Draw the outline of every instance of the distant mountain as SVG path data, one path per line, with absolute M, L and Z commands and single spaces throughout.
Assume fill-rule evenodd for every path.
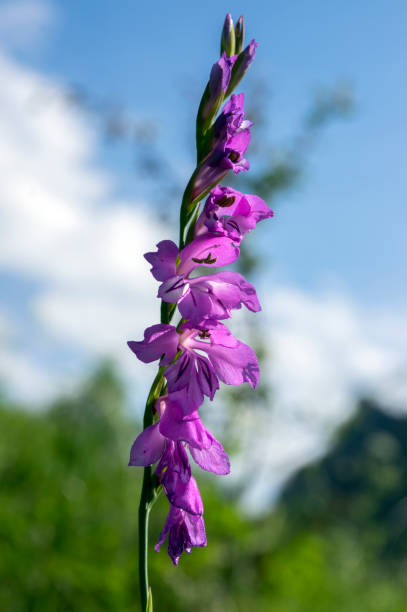
M 338 431 L 333 446 L 324 458 L 300 470 L 287 484 L 280 497 L 279 510 L 287 515 L 290 525 L 302 529 L 306 526 L 319 529 L 333 525 L 350 526 L 361 539 L 375 540 L 375 548 L 380 556 L 407 556 L 407 417 L 394 415 L 371 400 L 362 400 L 359 405 L 356 415 Z

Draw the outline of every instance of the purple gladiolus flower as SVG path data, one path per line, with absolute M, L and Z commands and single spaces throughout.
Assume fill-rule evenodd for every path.
M 155 252 L 148 252 L 144 256 L 147 261 L 152 264 L 151 273 L 158 281 L 165 281 L 177 275 L 186 275 L 192 272 L 196 268 L 200 266 L 211 267 L 217 267 L 227 265 L 233 263 L 238 257 L 240 252 L 238 247 L 228 236 L 216 236 L 207 234 L 194 240 L 179 252 L 177 246 L 173 242 L 168 240 L 162 241 L 157 244 L 158 250 Z M 177 259 L 179 253 L 179 262 L 177 266 Z
M 234 262 L 239 249 L 227 236 L 216 238 L 207 231 L 206 234 L 194 240 L 180 252 L 179 265 L 176 264 L 178 251 L 175 244 L 168 241 L 159 242 L 157 253 L 146 253 L 145 258 L 154 265 L 151 270 L 153 275 L 163 281 L 158 290 L 158 297 L 167 302 L 178 303 L 178 307 L 183 318 L 198 326 L 205 320 L 230 318 L 232 309 L 239 309 L 243 303 L 250 311 L 257 312 L 261 309 L 254 287 L 244 279 L 242 275 L 236 272 L 222 272 L 208 276 L 189 278 L 189 274 L 198 266 L 210 266 Z
M 237 135 L 245 133 L 245 135 L 248 141 L 250 140 L 250 133 L 249 129 L 253 124 L 251 121 L 245 120 L 244 113 L 244 92 L 236 95 L 232 95 L 229 101 L 224 106 L 214 125 L 214 140 L 215 146 L 219 144 L 224 143 L 229 139 L 233 138 Z M 244 153 L 247 149 L 248 143 L 244 146 L 244 150 L 240 151 L 241 147 L 239 147 L 239 151 Z
M 185 399 L 184 393 L 158 398 L 160 403 L 163 413 L 160 419 L 160 431 L 163 436 L 174 441 L 183 440 L 195 462 L 204 470 L 220 475 L 225 475 L 230 473 L 230 464 L 229 459 L 221 444 L 216 439 L 203 425 L 197 411 L 192 412 L 186 416 L 182 403 Z
M 178 307 L 182 317 L 195 325 L 204 325 L 204 320 L 218 320 L 230 318 L 232 309 L 240 309 L 243 303 L 251 312 L 259 312 L 261 308 L 256 292 L 253 286 L 245 280 L 243 276 L 237 272 L 225 271 L 216 274 L 191 278 L 180 276 L 173 277 L 162 283 L 159 288 L 158 297 L 168 302 L 178 302 Z
M 175 566 L 178 565 L 179 559 L 183 551 L 190 553 L 193 547 L 201 547 L 206 546 L 207 542 L 203 517 L 199 515 L 193 515 L 170 504 L 170 509 L 163 530 L 160 535 L 157 545 L 155 547 L 156 552 L 159 552 L 161 546 L 165 541 L 167 533 L 169 533 L 168 553 Z
M 232 95 L 215 122 L 213 128 L 212 150 L 204 159 L 195 178 L 191 196 L 193 200 L 219 182 L 230 169 L 236 174 L 242 171 L 247 171 L 250 166 L 248 161 L 244 156 L 250 142 L 250 128 L 253 124 L 244 118 L 244 93 L 237 95 Z
M 245 234 L 255 228 L 258 222 L 273 216 L 273 212 L 259 196 L 248 194 L 244 194 L 236 190 L 229 187 L 218 186 L 211 191 L 205 203 L 204 209 L 197 221 L 195 228 L 195 237 L 208 235 L 208 232 L 228 237 L 236 244 L 240 244 Z
M 189 323 L 184 323 L 182 327 L 183 332 L 180 337 L 180 347 L 182 352 L 178 360 L 166 369 L 165 375 L 170 393 L 184 390 L 187 400 L 183 404 L 184 411 L 192 412 L 202 403 L 204 394 L 212 400 L 219 385 L 219 380 L 229 385 L 239 385 L 247 381 L 254 389 L 257 385 L 259 377 L 259 368 L 257 358 L 253 350 L 247 345 L 237 340 L 225 326 L 217 321 L 205 321 L 206 329 L 196 329 Z M 203 356 L 198 351 L 202 351 L 207 354 L 207 358 Z
M 158 476 L 161 472 L 164 464 L 168 467 L 170 457 L 173 464 L 178 466 L 176 469 L 177 473 L 184 476 L 181 480 L 189 480 L 190 474 L 189 466 L 185 461 L 185 454 L 175 445 L 185 442 L 194 460 L 202 469 L 218 474 L 228 474 L 230 470 L 229 459 L 222 446 L 203 425 L 197 411 L 193 411 L 185 416 L 186 409 L 182 405 L 185 401 L 185 394 L 181 392 L 159 398 L 155 404 L 159 417 L 159 422 L 147 427 L 136 439 L 131 448 L 129 465 L 148 466 L 160 461 L 157 471 Z
M 156 325 L 149 328 L 145 331 L 145 340 L 140 342 L 131 341 L 127 343 L 132 351 L 144 362 L 154 361 L 164 354 L 160 361 L 161 365 L 169 362 L 169 354 L 176 355 L 178 350 L 182 352 L 176 361 L 167 367 L 164 374 L 167 381 L 170 394 L 183 390 L 186 395 L 182 405 L 185 415 L 193 412 L 202 404 L 205 394 L 212 400 L 216 391 L 219 387 L 219 380 L 229 385 L 238 385 L 247 382 L 255 389 L 259 378 L 259 370 L 257 358 L 253 350 L 247 345 L 237 340 L 225 326 L 217 321 L 204 320 L 205 328 L 197 329 L 187 322 L 182 325 L 182 334 L 178 335 L 175 327 L 170 325 Z M 178 345 L 176 348 L 173 339 L 175 333 L 178 338 Z M 196 351 L 202 351 L 206 353 L 206 357 Z M 167 353 L 169 344 L 171 349 L 171 353 Z
M 159 488 L 163 489 L 170 503 L 169 513 L 155 549 L 159 551 L 168 534 L 168 553 L 176 566 L 183 551 L 190 553 L 194 546 L 206 546 L 202 499 L 196 482 L 191 472 L 190 456 L 204 470 L 221 475 L 230 473 L 229 459 L 221 444 L 202 423 L 199 411 L 205 397 L 213 400 L 221 382 L 230 385 L 248 383 L 255 389 L 259 379 L 259 367 L 256 355 L 251 347 L 235 338 L 221 321 L 230 318 L 233 310 L 245 307 L 254 313 L 261 309 L 255 288 L 239 272 L 222 270 L 205 276 L 201 269 L 227 266 L 236 262 L 240 253 L 240 244 L 246 233 L 252 230 L 259 222 L 274 215 L 261 198 L 218 184 L 230 170 L 237 174 L 250 168 L 245 155 L 250 142 L 252 124 L 244 116 L 244 94 L 230 95 L 255 58 L 257 44 L 254 39 L 242 52 L 244 41 L 244 19 L 240 17 L 234 29 L 231 15 L 227 13 L 221 41 L 221 56 L 212 67 L 208 83 L 201 99 L 196 122 L 197 165 L 185 189 L 180 212 L 180 248 L 170 240 L 159 241 L 156 251 L 146 253 L 144 257 L 151 265 L 151 274 L 159 282 L 158 297 L 162 299 L 161 322 L 145 329 L 143 341 L 128 341 L 129 347 L 143 363 L 158 361 L 160 368 L 149 393 L 144 421 L 151 424 L 142 431 L 131 446 L 129 466 L 155 466 L 155 476 L 151 479 L 149 470 L 145 473 L 139 511 L 140 526 L 140 559 L 145 558 L 147 547 L 146 529 L 148 512 Z M 140 565 L 140 589 L 142 608 L 152 601 L 144 564 Z M 182 317 L 176 326 L 169 324 L 176 310 L 165 303 L 176 304 Z M 203 209 L 199 210 L 199 201 L 209 193 Z M 196 275 L 196 268 L 200 268 L 200 276 Z

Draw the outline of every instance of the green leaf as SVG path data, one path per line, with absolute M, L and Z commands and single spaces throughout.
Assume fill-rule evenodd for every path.
M 153 612 L 153 607 L 152 594 L 151 587 L 149 587 L 147 603 L 146 610 L 146 612 Z

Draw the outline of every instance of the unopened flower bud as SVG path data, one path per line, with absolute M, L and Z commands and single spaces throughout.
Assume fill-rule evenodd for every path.
M 240 16 L 236 24 L 235 29 L 235 54 L 240 54 L 243 48 L 244 40 L 244 20 L 243 16 Z
M 230 81 L 228 89 L 225 97 L 229 96 L 237 86 L 249 68 L 254 59 L 258 43 L 253 39 L 250 43 L 238 56 L 234 64 Z
M 228 13 L 225 18 L 224 26 L 222 31 L 221 40 L 221 55 L 224 51 L 227 56 L 233 56 L 235 53 L 235 34 L 233 21 L 230 13 Z
M 202 124 L 206 127 L 216 115 L 222 103 L 230 82 L 235 57 L 228 58 L 224 51 L 221 58 L 213 65 L 210 75 L 208 86 L 204 93 L 199 112 L 199 118 Z

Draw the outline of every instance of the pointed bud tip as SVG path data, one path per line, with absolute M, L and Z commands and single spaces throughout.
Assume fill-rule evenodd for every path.
M 242 51 L 244 42 L 244 36 L 245 30 L 244 21 L 244 17 L 241 15 L 238 20 L 235 27 L 235 53 L 238 54 Z
M 232 56 L 235 52 L 235 34 L 233 20 L 231 14 L 227 12 L 225 19 L 221 37 L 221 55 L 224 50 L 227 56 Z

